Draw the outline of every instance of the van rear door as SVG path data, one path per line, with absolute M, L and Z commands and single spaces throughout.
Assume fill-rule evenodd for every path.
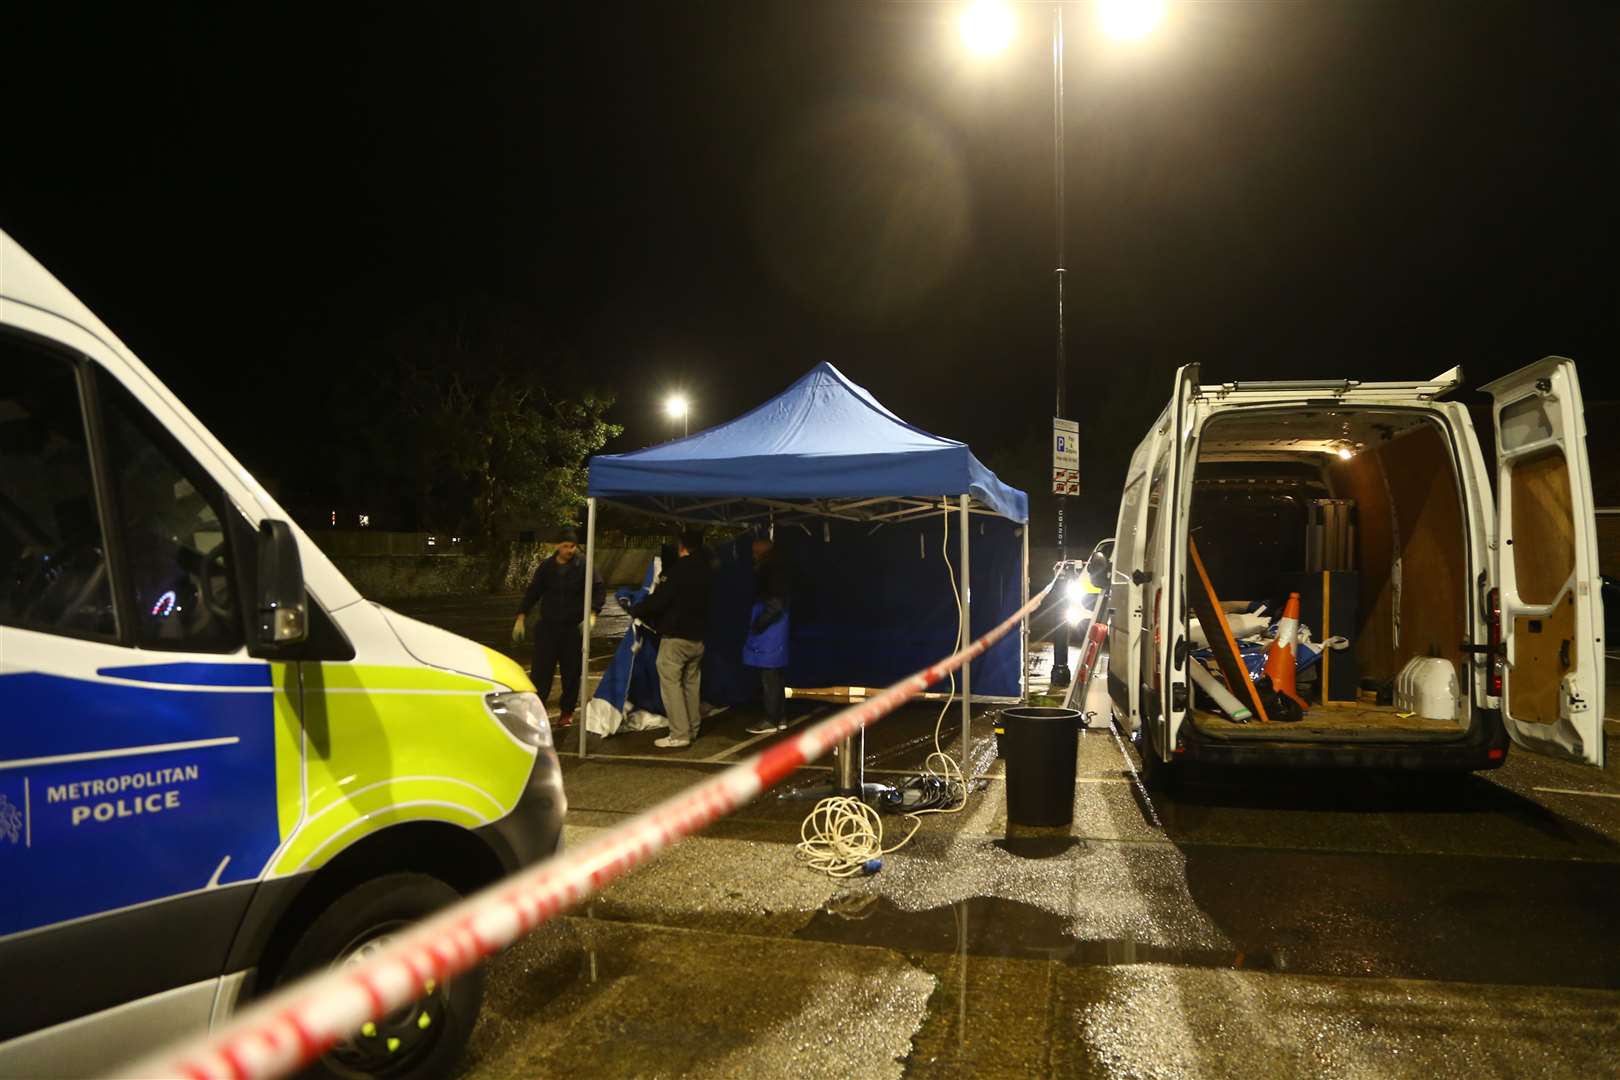
M 1513 741 L 1528 750 L 1603 766 L 1604 661 L 1603 618 L 1591 484 L 1581 392 L 1573 360 L 1550 356 L 1482 388 L 1492 396 L 1497 450 L 1497 579 L 1504 664 L 1501 699 L 1504 722 Z
M 1134 452 L 1123 489 L 1112 558 L 1112 573 L 1106 610 L 1098 614 L 1109 626 L 1108 687 L 1114 717 L 1127 732 L 1134 733 L 1140 726 L 1138 696 L 1138 645 L 1144 618 L 1142 591 L 1137 572 L 1143 564 L 1146 527 L 1148 475 L 1169 422 L 1168 411 L 1162 414 Z
M 1169 427 L 1151 474 L 1142 573 L 1144 613 L 1141 718 L 1155 750 L 1165 762 L 1170 760 L 1190 701 L 1186 668 L 1186 608 L 1187 518 L 1190 507 L 1192 462 L 1199 368 L 1195 363 L 1179 368 L 1168 411 Z

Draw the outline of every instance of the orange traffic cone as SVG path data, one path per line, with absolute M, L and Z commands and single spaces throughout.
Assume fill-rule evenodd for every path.
M 1300 597 L 1296 591 L 1289 595 L 1278 629 L 1278 634 L 1268 650 L 1265 662 L 1265 671 L 1275 692 L 1286 695 L 1305 709 L 1309 706 L 1296 692 L 1296 660 L 1295 656 L 1300 610 Z

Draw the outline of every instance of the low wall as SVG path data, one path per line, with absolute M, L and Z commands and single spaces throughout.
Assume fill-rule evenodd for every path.
M 332 556 L 332 561 L 364 597 L 380 600 L 524 591 L 537 565 L 552 552 L 552 545 L 514 545 L 508 555 L 352 555 Z M 608 587 L 640 585 L 656 551 L 642 548 L 607 548 L 596 551 L 596 565 Z

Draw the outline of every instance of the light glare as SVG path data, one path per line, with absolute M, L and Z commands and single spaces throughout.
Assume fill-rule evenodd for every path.
M 676 394 L 669 397 L 665 403 L 666 414 L 673 419 L 680 419 L 688 413 L 688 401 L 684 395 Z
M 1164 0 L 1097 0 L 1099 21 L 1105 33 L 1118 40 L 1139 40 L 1155 29 L 1165 14 Z
M 1351 449 L 1345 446 L 1340 446 L 1337 450 L 1338 457 L 1342 460 L 1348 460 L 1352 457 L 1352 453 Z
M 999 52 L 1007 46 L 1011 40 L 1015 29 L 1014 18 L 1011 11 L 1003 4 L 994 0 L 978 0 L 962 14 L 960 25 L 962 38 L 969 51 L 980 56 L 988 56 Z

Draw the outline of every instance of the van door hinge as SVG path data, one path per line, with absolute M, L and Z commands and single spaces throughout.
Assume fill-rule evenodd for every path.
M 1176 682 L 1171 684 L 1171 706 L 1173 712 L 1185 712 L 1189 705 L 1188 684 L 1184 682 Z

